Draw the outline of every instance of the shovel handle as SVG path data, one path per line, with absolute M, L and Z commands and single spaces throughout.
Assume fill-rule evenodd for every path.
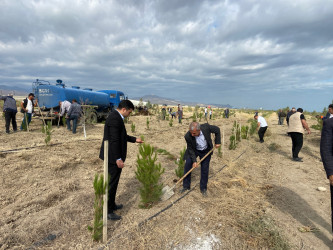
M 187 177 L 195 168 L 192 167 L 186 174 L 184 174 L 182 178 L 178 180 L 176 184 L 175 183 L 174 187 L 182 181 L 183 181 L 183 179 Z M 197 162 L 198 165 L 207 157 L 214 151 L 215 147 L 214 145 L 213 148 L 202 158 Z

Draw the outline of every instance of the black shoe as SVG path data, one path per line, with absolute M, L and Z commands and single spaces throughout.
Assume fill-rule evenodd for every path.
M 205 197 L 209 196 L 207 194 L 207 189 L 202 189 L 204 190 L 201 190 L 202 195 Z
M 181 194 L 191 189 L 189 188 L 183 188 L 180 192 Z
M 110 213 L 107 215 L 107 219 L 110 220 L 120 220 L 122 217 L 114 213 Z
M 116 204 L 113 208 L 112 210 L 115 211 L 123 208 L 123 204 L 119 204 L 119 205 Z
M 302 162 L 303 162 L 301 158 L 297 157 L 295 157 L 294 156 L 293 161 Z
M 264 140 L 263 140 L 261 141 L 260 142 L 260 143 L 264 143 Z

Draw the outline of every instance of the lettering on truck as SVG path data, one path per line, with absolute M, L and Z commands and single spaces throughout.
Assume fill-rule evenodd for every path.
M 53 96 L 53 94 L 49 92 L 51 91 L 49 89 L 45 89 L 39 88 L 38 93 L 39 91 L 39 96 Z

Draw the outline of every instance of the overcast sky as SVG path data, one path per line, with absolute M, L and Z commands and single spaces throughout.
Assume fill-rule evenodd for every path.
M 30 86 L 36 78 L 54 82 L 59 78 L 69 86 L 91 87 L 97 90 L 104 89 L 115 89 L 122 90 L 130 97 L 151 94 L 187 101 L 227 104 L 238 107 L 273 109 L 289 106 L 302 107 L 309 111 L 321 110 L 333 100 L 333 2 L 325 0 L 266 0 L 215 1 L 189 0 L 121 0 L 117 1 L 89 0 L 0 0 L 0 85 Z

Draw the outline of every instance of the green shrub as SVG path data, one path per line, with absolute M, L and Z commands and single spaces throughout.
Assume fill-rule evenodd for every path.
M 94 221 L 93 226 L 88 226 L 88 230 L 92 232 L 92 237 L 94 241 L 99 241 L 102 239 L 103 229 L 103 206 L 104 204 L 103 197 L 106 193 L 106 189 L 108 185 L 108 183 L 104 183 L 104 177 L 102 173 L 99 178 L 97 173 L 94 180 L 93 185 L 95 192 L 94 213 Z
M 146 124 L 148 131 L 149 129 L 149 124 L 150 122 L 148 117 L 147 116 Z
M 135 124 L 133 122 L 131 125 L 131 132 L 134 133 L 135 131 Z
M 185 163 L 184 156 L 186 149 L 185 147 L 184 149 L 180 151 L 180 158 L 175 161 L 175 162 L 178 166 L 176 170 L 175 171 L 177 177 L 180 178 L 184 175 L 184 169 Z
M 50 145 L 49 144 L 51 140 L 52 130 L 52 122 L 50 121 L 49 120 L 45 126 L 43 124 L 42 131 L 45 135 L 45 139 L 44 140 L 46 144 L 46 145 Z
M 245 125 L 247 126 L 242 126 L 241 129 L 241 138 L 243 139 L 247 139 L 248 137 L 249 130 L 249 126 Z
M 196 117 L 197 119 L 196 114 L 195 112 L 194 112 L 191 118 L 192 118 L 192 121 L 195 122 L 197 121 Z
M 221 149 L 222 149 L 222 145 L 218 148 L 218 153 L 217 155 L 220 159 L 223 155 Z
M 250 135 L 253 135 L 256 131 L 258 124 L 257 120 L 253 119 L 249 119 L 251 120 L 249 132 Z
M 169 122 L 169 126 L 172 127 L 173 125 L 173 119 L 171 118 Z
M 234 134 L 230 136 L 230 139 L 229 150 L 233 150 L 236 149 L 236 138 Z
M 164 168 L 162 168 L 160 163 L 158 164 L 156 163 L 157 159 L 157 155 L 153 147 L 148 144 L 144 143 L 140 145 L 139 152 L 137 156 L 137 166 L 136 177 L 142 185 L 140 188 L 141 203 L 138 207 L 145 208 L 150 208 L 155 203 L 160 200 L 162 193 L 162 186 L 159 182 L 161 176 L 164 172 Z
M 203 118 L 203 113 L 201 111 L 199 114 L 199 120 L 201 123 L 201 119 Z
M 317 119 L 317 124 L 315 125 L 313 125 L 310 127 L 316 130 L 320 130 L 321 132 L 323 125 L 323 120 L 319 117 L 315 118 Z

